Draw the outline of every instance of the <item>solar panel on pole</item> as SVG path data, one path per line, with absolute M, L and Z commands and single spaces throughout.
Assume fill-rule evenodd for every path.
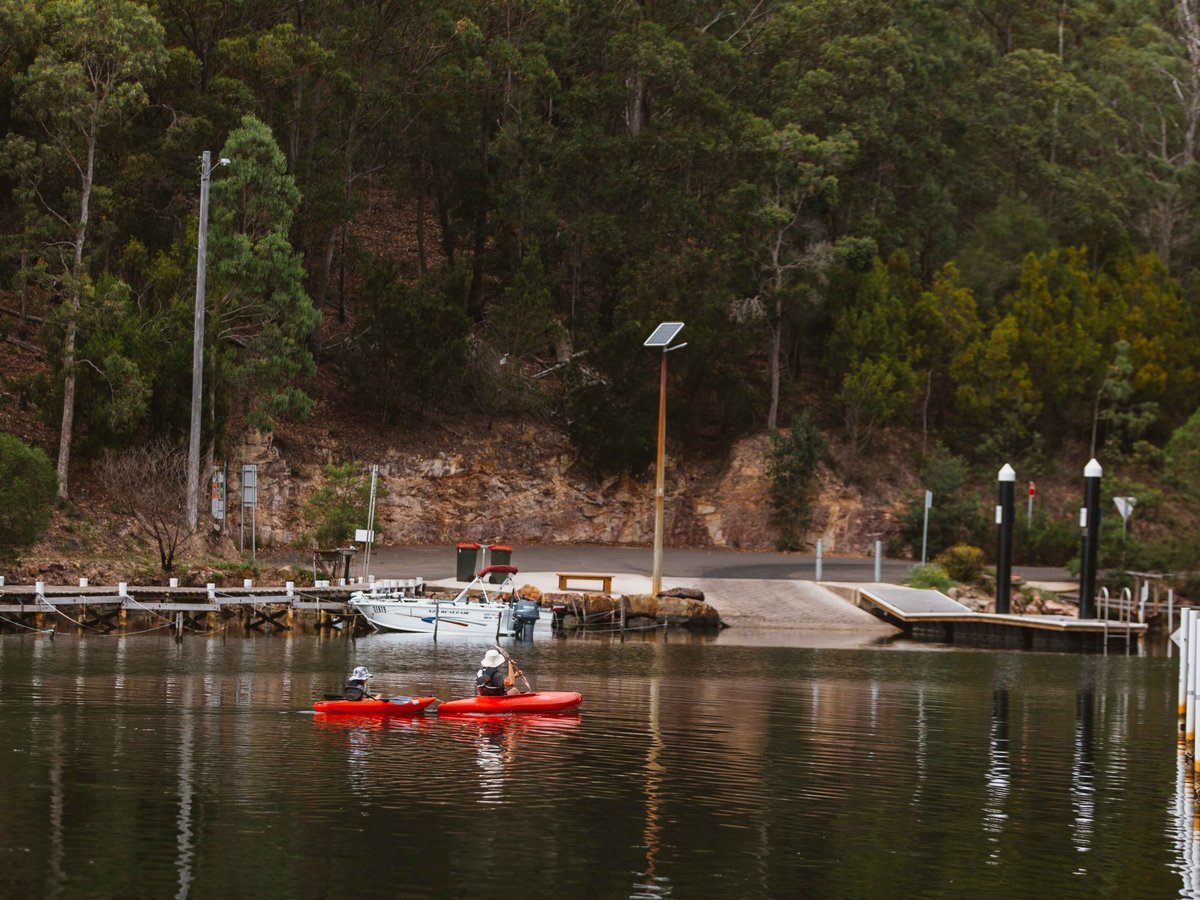
M 645 341 L 644 346 L 654 348 L 663 347 L 667 347 L 675 338 L 685 325 L 681 322 L 665 322 L 658 325 L 649 337 Z

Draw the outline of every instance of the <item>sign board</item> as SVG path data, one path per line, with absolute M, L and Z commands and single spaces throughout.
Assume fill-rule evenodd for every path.
M 257 505 L 257 468 L 256 464 L 245 464 L 242 468 L 242 505 Z
M 211 481 L 211 512 L 214 519 L 223 521 L 225 516 L 226 498 L 226 476 L 224 464 L 213 466 Z
M 926 510 L 930 509 L 932 505 L 933 495 L 932 491 L 926 490 L 925 492 L 924 507 Z
M 1183 648 L 1184 644 L 1184 628 L 1180 627 L 1169 636 L 1176 646 Z
M 1035 482 L 1031 481 L 1028 484 L 1028 496 L 1032 497 L 1036 496 L 1036 486 Z
M 1136 497 L 1130 496 L 1114 497 L 1113 500 L 1123 520 L 1127 520 L 1136 504 Z
M 369 543 L 374 541 L 374 534 L 373 530 L 363 529 L 356 529 L 354 540 L 357 542 Z

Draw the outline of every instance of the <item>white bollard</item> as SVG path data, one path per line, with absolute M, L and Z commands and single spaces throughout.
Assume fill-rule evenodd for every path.
M 251 588 L 253 584 L 252 579 L 243 579 L 243 588 Z
M 876 583 L 882 582 L 882 571 L 881 567 L 882 561 L 882 542 L 878 539 L 875 543 L 875 558 L 874 579 Z
M 206 583 L 206 589 L 207 595 L 209 602 L 214 602 L 216 598 L 215 597 L 215 583 Z
M 822 581 L 823 553 L 823 540 L 819 538 L 816 542 L 815 557 L 815 581 L 819 582 Z
M 79 587 L 84 588 L 88 586 L 88 577 L 79 577 Z
M 5 584 L 5 580 L 4 576 L 0 576 L 0 587 L 3 587 Z
M 127 582 L 120 582 L 118 586 L 118 594 L 121 598 L 127 597 Z
M 294 596 L 294 591 L 295 585 L 294 581 L 286 581 L 286 595 L 290 598 Z
M 1177 705 L 1180 718 L 1180 735 L 1182 739 L 1186 726 L 1188 711 L 1188 669 L 1192 664 L 1192 655 L 1188 648 L 1193 644 L 1188 639 L 1188 631 L 1192 626 L 1192 610 L 1183 609 L 1180 613 L 1180 685 L 1178 689 Z
M 1184 731 L 1186 716 L 1188 670 L 1190 665 L 1189 640 L 1189 632 L 1192 610 L 1186 608 L 1181 610 L 1180 633 L 1179 668 L 1178 690 L 1177 703 L 1180 730 Z
M 1196 675 L 1197 625 L 1198 618 L 1194 610 L 1188 622 L 1188 656 L 1186 698 L 1185 721 L 1185 742 L 1189 747 L 1194 743 Z
M 375 581 L 375 575 L 370 573 L 367 577 L 368 584 L 374 585 Z
M 179 585 L 179 581 L 177 577 L 171 577 L 169 580 L 169 587 L 173 588 L 177 588 Z
M 36 594 L 40 597 L 44 597 L 45 585 L 43 581 L 36 581 L 35 584 L 35 590 Z

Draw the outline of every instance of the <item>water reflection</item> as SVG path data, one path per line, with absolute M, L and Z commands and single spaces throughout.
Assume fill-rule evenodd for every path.
M 477 665 L 480 647 L 320 640 L 63 640 L 16 638 L 0 645 L 0 761 L 9 766 L 0 815 L 0 897 L 78 895 L 80 883 L 95 896 L 505 896 L 513 890 L 515 834 L 522 849 L 536 849 L 536 864 L 516 863 L 523 896 L 729 897 L 1014 895 L 1029 885 L 1070 896 L 1200 896 L 1200 854 L 1190 762 L 1172 757 L 1177 675 L 1163 660 L 984 653 L 740 647 L 715 644 L 557 641 L 522 649 L 522 662 L 543 689 L 582 689 L 582 714 L 565 717 L 373 717 L 312 714 L 310 705 L 356 661 L 369 665 L 389 691 L 456 697 Z M 382 834 L 395 849 L 360 867 L 331 867 Z
M 1007 819 L 1006 805 L 1011 786 L 1011 776 L 1009 742 L 1009 693 L 1007 687 L 996 687 L 993 693 L 992 714 L 989 734 L 988 761 L 986 776 L 986 799 L 983 810 L 983 826 L 991 846 L 988 861 L 990 865 L 997 865 L 1000 857 L 1000 837 Z
M 1090 680 L 1078 688 L 1073 748 L 1071 788 L 1073 819 L 1072 837 L 1075 848 L 1080 854 L 1091 851 L 1095 816 L 1096 791 L 1094 753 L 1094 692 Z M 1085 866 L 1081 865 L 1075 869 L 1077 874 L 1084 874 L 1087 870 Z

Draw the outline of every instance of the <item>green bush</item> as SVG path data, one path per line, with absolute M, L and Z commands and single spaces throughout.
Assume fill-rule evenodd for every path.
M 57 492 L 57 480 L 54 468 L 44 451 L 29 446 L 14 436 L 6 433 L 0 433 L 0 557 L 11 558 L 18 550 L 39 540 L 46 533 Z
M 819 462 L 827 451 L 826 441 L 807 413 L 802 413 L 794 419 L 790 432 L 771 434 L 771 454 L 768 464 L 767 473 L 771 483 L 771 523 L 781 529 L 777 547 L 782 550 L 793 550 L 802 547 L 804 534 L 811 521 L 813 488 Z
M 314 527 L 314 537 L 320 547 L 333 547 L 350 538 L 357 527 L 366 527 L 370 492 L 370 476 L 363 473 L 362 463 L 350 463 L 342 466 L 330 465 L 325 466 L 326 484 L 316 491 L 304 505 L 303 514 L 306 521 Z M 388 493 L 381 483 L 377 483 L 377 501 Z
M 913 567 L 906 578 L 905 584 L 913 588 L 928 589 L 934 589 L 945 592 L 956 584 L 942 565 L 934 564 L 920 564 Z
M 968 468 L 964 460 L 938 445 L 920 467 L 923 487 L 933 492 L 933 501 L 928 518 L 927 558 L 935 556 L 944 550 L 959 543 L 979 543 L 977 538 L 990 519 L 981 509 L 978 501 L 966 488 L 968 481 Z M 915 557 L 920 553 L 925 524 L 924 495 L 923 489 L 906 507 L 900 517 L 901 535 Z
M 952 579 L 958 582 L 971 583 L 978 581 L 983 573 L 985 562 L 983 549 L 965 544 L 958 544 L 942 552 L 933 561 L 936 565 L 940 565 Z
M 1031 525 L 1022 511 L 1018 511 L 1017 521 L 1014 527 L 1014 560 L 1024 565 L 1065 566 L 1070 559 L 1078 555 L 1082 536 L 1076 518 L 1076 511 L 1072 510 L 1053 517 L 1041 510 L 1036 510 Z

